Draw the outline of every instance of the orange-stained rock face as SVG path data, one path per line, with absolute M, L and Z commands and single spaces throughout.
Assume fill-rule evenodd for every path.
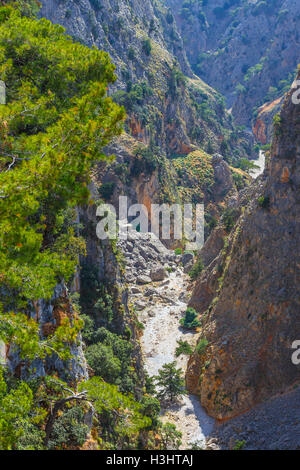
M 195 148 L 189 141 L 187 135 L 182 134 L 181 130 L 174 123 L 166 125 L 166 136 L 167 134 L 169 148 L 171 149 L 174 154 L 186 155 L 193 151 Z
M 253 128 L 253 132 L 256 138 L 261 144 L 265 145 L 267 142 L 266 130 L 266 126 L 262 119 L 257 119 L 256 122 L 255 126 Z
M 200 376 L 199 371 L 201 370 L 203 358 L 200 358 L 199 354 L 195 354 L 191 356 L 190 356 L 187 367 L 186 380 L 186 384 L 187 388 L 191 393 L 196 394 L 194 395 L 199 394 L 200 390 Z
M 146 145 L 150 144 L 149 143 L 149 136 L 144 128 L 142 128 L 141 122 L 134 117 L 136 116 L 131 116 L 128 122 L 131 132 L 132 136 L 136 138 L 138 141 L 142 142 Z
M 62 322 L 66 319 L 72 320 L 75 314 L 72 309 L 71 305 L 70 300 L 65 294 L 57 299 L 56 299 L 52 314 L 55 323 L 47 322 L 42 324 L 42 332 L 45 337 L 54 334 L 56 329 L 64 323 Z
M 272 134 L 273 130 L 273 118 L 275 114 L 279 112 L 281 105 L 283 101 L 283 97 L 277 99 L 270 103 L 269 102 L 261 106 L 259 113 L 252 128 L 252 130 L 258 142 L 265 145 L 271 141 Z
M 284 167 L 282 171 L 281 180 L 282 183 L 288 183 L 289 181 L 289 171 L 288 167 Z
M 150 176 L 152 177 L 146 179 L 142 176 L 137 180 L 136 187 L 137 198 L 139 204 L 144 204 L 147 209 L 150 221 L 151 215 L 151 204 L 155 202 L 159 189 L 159 185 L 156 172 Z
M 55 306 L 53 310 L 53 316 L 56 322 L 57 326 L 61 326 L 64 320 L 67 319 L 72 319 L 73 315 L 71 308 L 70 302 L 66 302 L 63 298 L 64 301 Z

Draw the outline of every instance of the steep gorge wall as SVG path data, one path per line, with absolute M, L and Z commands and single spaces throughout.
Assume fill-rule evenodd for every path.
M 299 207 L 300 181 L 300 106 L 292 103 L 292 89 L 285 99 L 278 123 L 275 127 L 270 161 L 264 174 L 246 197 L 250 201 L 241 210 L 241 215 L 224 245 L 223 249 L 204 271 L 196 284 L 191 303 L 201 314 L 203 325 L 200 338 L 209 342 L 199 353 L 195 352 L 190 359 L 186 378 L 189 390 L 199 394 L 201 402 L 209 414 L 219 419 L 230 418 L 247 410 L 257 403 L 286 390 L 300 381 L 300 366 L 292 363 L 292 343 L 300 338 L 300 319 L 299 314 L 300 300 L 299 281 L 300 211 Z
M 169 6 L 175 17 L 192 69 L 209 84 L 225 95 L 227 99 L 228 107 L 232 107 L 233 114 L 238 124 L 250 126 L 253 111 L 266 101 L 271 101 L 281 96 L 284 88 L 291 85 L 291 74 L 295 69 L 299 60 L 299 37 L 300 5 L 298 0 L 269 0 L 265 2 L 258 0 L 215 0 L 207 2 L 201 2 L 174 0 L 165 0 L 165 4 Z
M 274 117 L 280 110 L 283 103 L 284 97 L 280 97 L 270 103 L 270 102 L 266 103 L 258 109 L 258 113 L 253 123 L 253 132 L 258 142 L 263 145 L 269 144 L 271 142 L 273 134 L 273 121 Z

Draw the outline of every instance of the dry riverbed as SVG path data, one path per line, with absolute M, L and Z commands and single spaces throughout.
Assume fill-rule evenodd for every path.
M 168 279 L 156 284 L 155 289 L 156 293 L 154 302 L 146 307 L 140 314 L 140 319 L 143 323 L 145 328 L 141 341 L 142 349 L 144 354 L 145 368 L 151 376 L 156 375 L 163 364 L 176 360 L 178 366 L 185 372 L 188 356 L 182 354 L 176 359 L 175 352 L 178 345 L 177 340 L 185 340 L 194 346 L 195 342 L 194 334 L 180 328 L 179 321 L 186 309 L 188 281 L 187 275 L 179 267 L 175 272 L 171 273 Z M 193 441 L 200 445 L 205 446 L 205 438 L 212 430 L 214 421 L 206 415 L 197 397 L 188 394 L 176 404 L 164 410 L 163 420 L 174 423 L 182 434 L 182 449 L 188 449 Z
M 186 369 L 188 357 L 184 354 L 176 358 L 175 351 L 178 345 L 177 341 L 181 339 L 187 341 L 194 347 L 196 339 L 194 334 L 180 328 L 179 320 L 183 317 L 187 307 L 189 292 L 189 277 L 184 272 L 180 262 L 180 257 L 176 256 L 173 251 L 164 247 L 154 234 L 141 234 L 129 228 L 128 238 L 119 242 L 119 246 L 123 252 L 126 262 L 126 277 L 129 287 L 129 301 L 135 309 L 139 320 L 144 326 L 141 344 L 145 367 L 150 376 L 155 376 L 164 364 L 176 361 L 178 367 L 182 368 L 184 375 Z M 162 411 L 162 420 L 174 423 L 182 435 L 182 449 L 190 448 L 192 441 L 205 446 L 205 437 L 209 435 L 213 428 L 214 420 L 207 416 L 201 406 L 197 396 L 187 395 L 175 404 Z

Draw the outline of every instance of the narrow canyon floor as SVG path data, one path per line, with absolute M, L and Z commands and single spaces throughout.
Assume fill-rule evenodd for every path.
M 263 173 L 265 166 L 265 154 L 261 149 L 259 152 L 259 156 L 257 160 L 253 160 L 252 162 L 256 165 L 257 168 L 253 169 L 250 171 L 250 175 L 255 179 Z
M 184 329 L 180 325 L 179 320 L 183 317 L 187 307 L 190 283 L 188 275 L 184 271 L 180 261 L 181 257 L 175 255 L 173 250 L 167 250 L 154 234 L 141 234 L 131 230 L 127 239 L 121 242 L 121 246 L 126 259 L 126 273 L 130 288 L 130 300 L 137 313 L 139 321 L 143 324 L 143 333 L 141 337 L 141 344 L 146 372 L 151 376 L 155 376 L 164 364 L 176 361 L 178 367 L 182 368 L 184 374 L 186 369 L 188 356 L 182 354 L 177 358 L 175 352 L 178 345 L 177 340 L 185 340 L 193 346 L 196 340 L 195 334 Z M 167 421 L 175 424 L 177 428 L 182 434 L 182 442 L 181 449 L 189 449 L 192 443 L 197 443 L 200 447 L 205 447 L 206 438 L 212 431 L 214 424 L 214 420 L 207 416 L 200 404 L 198 398 L 192 395 L 186 395 L 177 402 L 162 409 L 162 421 Z
M 177 364 L 185 372 L 188 356 L 182 354 L 176 359 L 175 350 L 178 345 L 177 340 L 184 340 L 191 344 L 195 344 L 194 334 L 187 332 L 180 327 L 179 322 L 185 312 L 186 306 L 185 298 L 186 290 L 188 286 L 186 277 L 181 268 L 178 268 L 168 276 L 170 277 L 165 281 L 156 284 L 157 300 L 154 305 L 147 306 L 140 314 L 140 318 L 144 326 L 144 333 L 141 339 L 142 349 L 144 354 L 145 368 L 151 376 L 156 375 L 163 364 L 176 360 Z M 207 416 L 200 404 L 198 398 L 192 395 L 187 395 L 177 403 L 165 409 L 163 420 L 171 422 L 175 424 L 182 434 L 182 448 L 185 449 L 189 448 L 191 444 L 195 442 L 205 447 L 205 438 L 212 430 L 214 420 Z

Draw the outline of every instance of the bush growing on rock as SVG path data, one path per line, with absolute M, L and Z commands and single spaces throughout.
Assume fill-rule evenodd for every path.
M 182 442 L 181 441 L 182 433 L 178 431 L 177 430 L 175 425 L 171 423 L 167 422 L 167 423 L 161 425 L 160 434 L 161 441 L 160 446 L 160 450 L 166 450 L 175 449 L 175 450 L 180 448 Z
M 207 339 L 205 338 L 201 338 L 203 339 L 200 339 L 196 347 L 196 350 L 199 355 L 203 354 L 205 351 L 209 343 Z
M 259 206 L 265 209 L 267 209 L 269 207 L 270 203 L 270 198 L 267 196 L 262 196 L 258 198 L 258 202 Z
M 222 217 L 222 221 L 224 224 L 227 232 L 231 232 L 230 231 L 233 227 L 237 218 L 237 213 L 236 209 L 232 208 L 227 208 L 224 212 Z
M 198 315 L 194 308 L 188 307 L 185 314 L 185 317 L 180 320 L 180 325 L 188 329 L 196 329 L 196 328 L 201 326 L 201 322 L 197 319 Z
M 198 259 L 192 268 L 189 273 L 189 277 L 190 276 L 192 280 L 196 280 L 197 279 L 204 268 L 203 262 L 202 262 L 201 258 L 198 258 Z
M 128 59 L 131 61 L 133 61 L 135 58 L 136 57 L 134 49 L 131 46 L 128 51 Z
M 131 175 L 135 177 L 139 176 L 142 173 L 148 174 L 152 174 L 158 166 L 158 162 L 157 157 L 155 153 L 155 148 L 154 151 L 149 147 L 144 148 L 140 147 L 135 150 L 135 157 L 133 163 L 131 167 Z
M 182 354 L 188 355 L 192 354 L 193 350 L 189 343 L 186 341 L 178 340 L 177 342 L 179 346 L 176 349 L 176 353 L 175 351 L 176 357 L 177 357 L 181 355 Z
M 142 49 L 145 54 L 149 56 L 151 52 L 152 46 L 151 47 L 151 42 L 149 38 L 145 39 L 144 39 L 142 43 Z
M 121 363 L 119 359 L 114 355 L 112 348 L 103 344 L 99 343 L 91 346 L 87 348 L 86 353 L 86 357 L 88 364 L 94 371 L 97 376 L 101 376 L 104 380 L 109 382 L 114 383 L 121 372 Z
M 99 189 L 99 193 L 101 197 L 105 200 L 109 200 L 113 194 L 115 186 L 115 183 L 111 182 L 106 182 L 108 183 L 103 183 Z
M 259 166 L 254 163 L 256 162 L 252 161 L 251 161 L 245 158 L 241 158 L 239 161 L 238 168 L 239 168 L 244 171 L 248 173 L 252 171 L 251 170 L 255 169 L 259 169 Z
M 158 419 L 160 412 L 160 403 L 158 399 L 149 395 L 145 395 L 142 399 L 141 401 L 142 407 L 142 411 L 143 415 L 148 417 L 151 419 L 152 423 L 152 427 L 156 427 L 158 424 Z
M 233 450 L 243 450 L 246 444 L 246 441 L 244 440 L 240 440 L 242 441 L 236 441 L 235 446 L 234 445 Z
M 48 446 L 49 449 L 63 449 L 66 445 L 71 448 L 82 446 L 86 439 L 88 431 L 88 427 L 84 422 L 84 412 L 82 408 L 78 406 L 75 406 L 63 413 L 56 421 L 54 425 L 50 440 Z
M 134 388 L 134 384 L 136 377 L 134 372 L 131 367 L 131 362 L 133 347 L 131 343 L 126 339 L 110 331 L 103 327 L 97 329 L 94 320 L 90 317 L 86 315 L 82 315 L 85 324 L 82 332 L 82 336 L 88 347 L 86 351 L 86 358 L 89 365 L 94 371 L 97 376 L 101 376 L 106 382 L 117 384 L 122 392 L 131 392 Z
M 85 390 L 88 398 L 93 404 L 97 420 L 97 429 L 100 439 L 106 441 L 111 448 L 118 449 L 124 448 L 129 449 L 136 448 L 138 439 L 142 430 L 151 426 L 151 419 L 143 414 L 143 408 L 142 404 L 137 402 L 131 394 L 123 394 L 119 392 L 117 387 L 106 383 L 99 377 L 94 377 L 79 385 L 79 391 Z

